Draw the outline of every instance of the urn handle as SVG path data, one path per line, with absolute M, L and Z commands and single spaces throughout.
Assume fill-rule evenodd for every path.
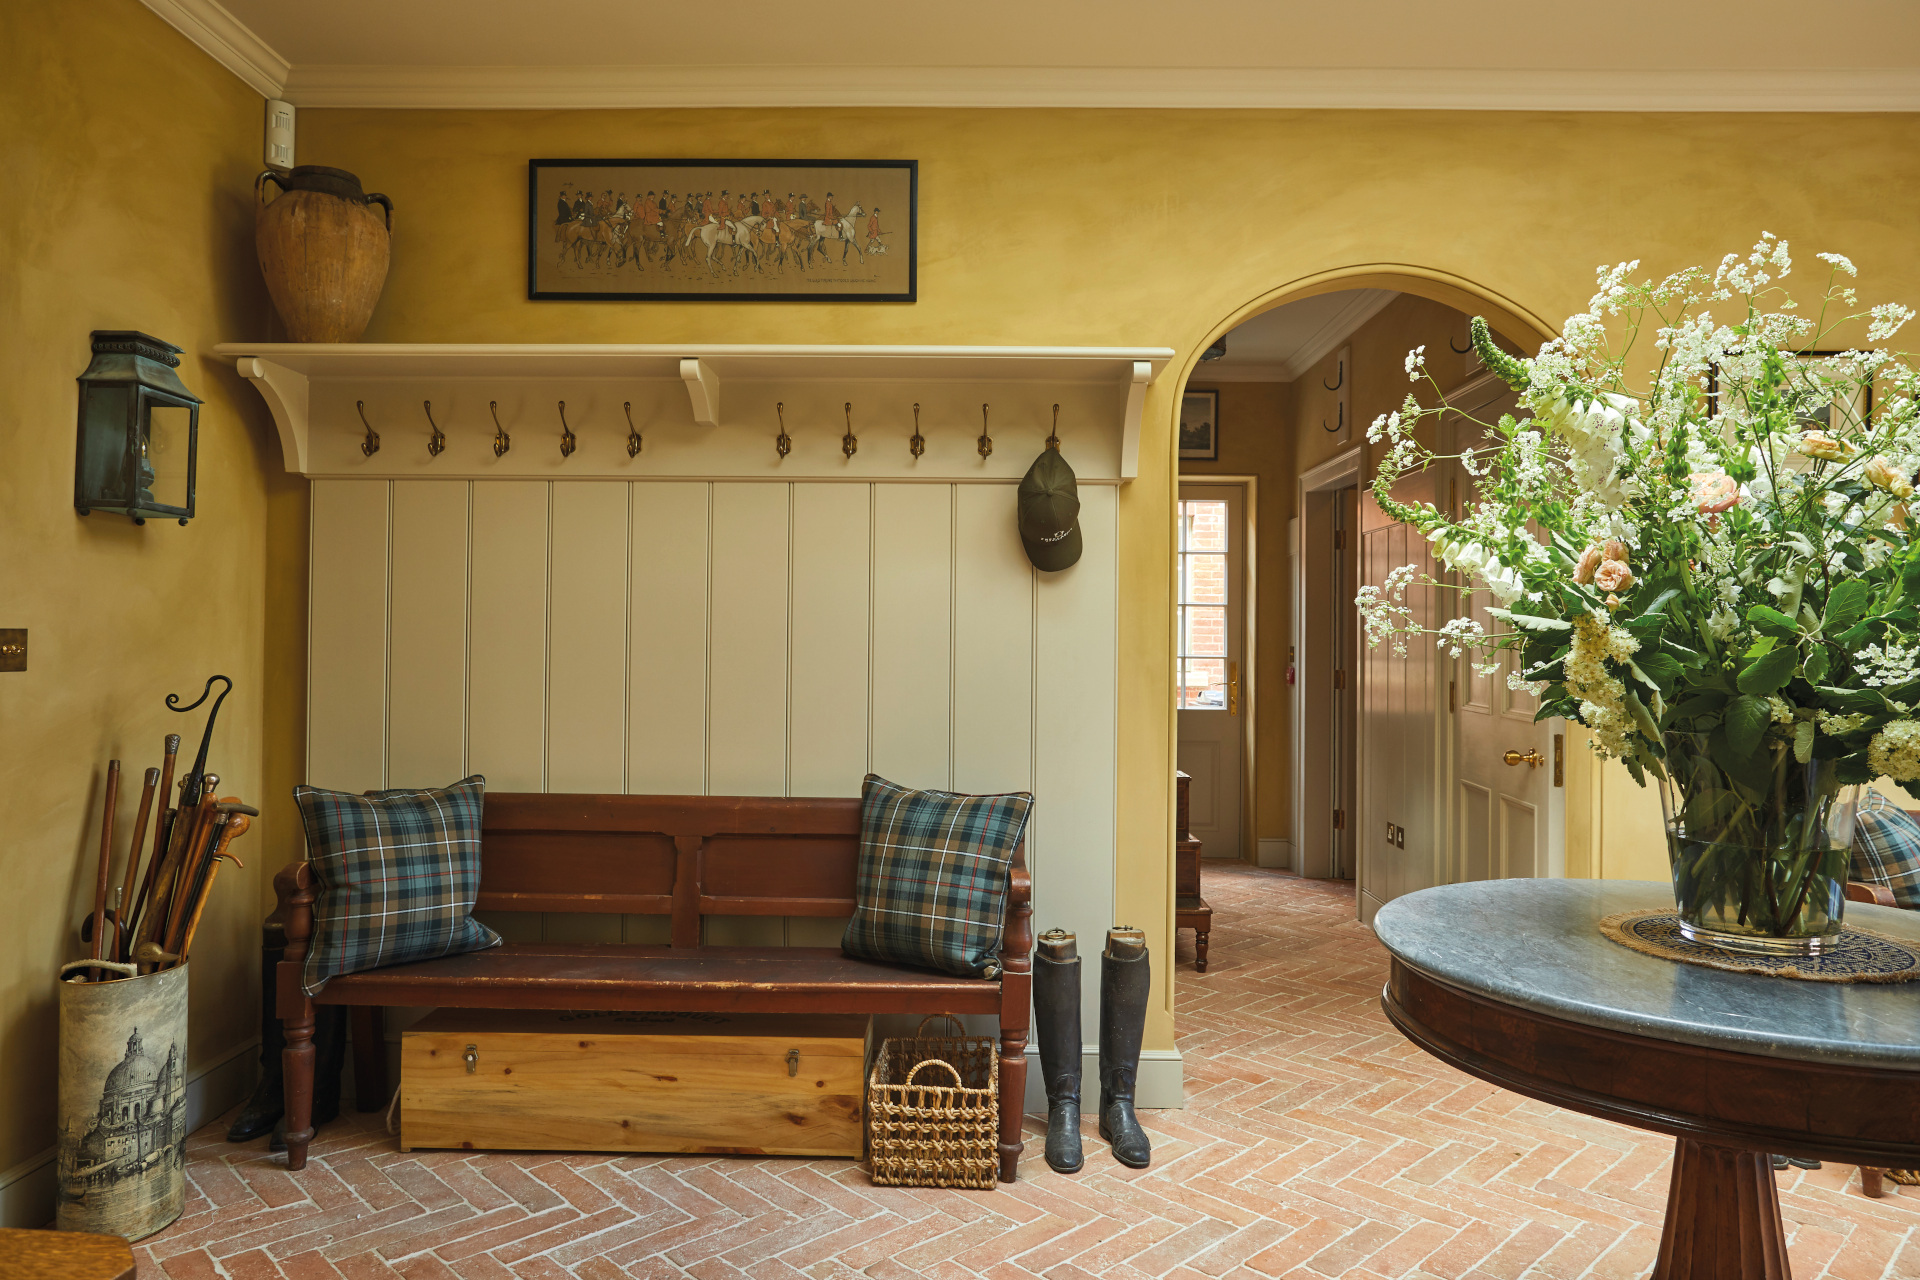
M 364 198 L 368 205 L 379 203 L 385 209 L 385 221 L 387 229 L 391 231 L 393 211 L 393 204 L 388 196 L 378 193 L 371 193 Z
M 266 169 L 256 179 L 255 186 L 257 206 L 266 204 L 268 199 L 265 193 L 264 185 L 267 180 L 271 180 L 277 184 L 283 193 L 288 189 L 285 179 L 278 173 L 271 169 Z

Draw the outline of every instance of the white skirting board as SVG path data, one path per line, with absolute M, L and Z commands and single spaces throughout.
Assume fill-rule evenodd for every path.
M 244 1099 L 253 1088 L 259 1043 L 257 1038 L 192 1073 L 187 1080 L 186 1107 L 187 1128 L 190 1133 Z M 54 1216 L 55 1192 L 55 1150 L 50 1148 L 0 1173 L 0 1227 L 33 1229 L 51 1226 Z
M 1257 841 L 1256 859 L 1257 865 L 1262 868 L 1289 870 L 1293 869 L 1293 848 L 1290 840 L 1262 838 Z
M 1179 1050 L 1144 1050 L 1141 1055 L 1135 1097 L 1136 1108 L 1184 1109 L 1183 1060 Z M 1098 1105 L 1099 1081 L 1098 1044 L 1083 1046 L 1081 1096 L 1083 1113 L 1092 1115 Z M 1028 1065 L 1024 1111 L 1045 1116 L 1047 1105 L 1037 1047 L 1029 1045 L 1026 1053 Z

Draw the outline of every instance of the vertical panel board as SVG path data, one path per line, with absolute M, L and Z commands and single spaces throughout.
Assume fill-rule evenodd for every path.
M 1089 486 L 1080 490 L 1084 551 L 1078 564 L 1062 572 L 1038 575 L 1034 740 L 1035 808 L 1028 839 L 1029 864 L 1033 873 L 1036 932 L 1059 926 L 1079 934 L 1082 955 L 1098 956 L 1105 930 L 1115 922 L 1117 634 L 1115 492 L 1110 486 Z M 1083 1008 L 1098 1010 L 1099 963 L 1083 964 Z
M 440 787 L 465 776 L 468 590 L 469 483 L 465 481 L 408 481 L 392 486 L 391 618 L 388 787 Z
M 560 792 L 605 793 L 623 790 L 625 770 L 628 590 L 628 484 L 619 481 L 555 482 L 549 576 L 551 595 L 547 714 L 547 790 Z
M 358 791 L 385 786 L 385 719 L 388 574 L 389 482 L 324 480 L 313 482 L 311 517 L 310 618 L 307 782 L 331 789 Z
M 872 726 L 871 770 L 897 783 L 918 788 L 946 789 L 952 785 L 950 745 L 952 614 L 952 486 L 882 483 L 874 487 Z
M 548 584 L 546 579 L 550 484 L 539 481 L 477 481 L 473 483 L 470 588 L 469 760 L 472 771 L 485 775 L 490 789 L 498 791 L 543 791 Z
M 713 486 L 710 587 L 711 628 L 710 651 L 711 688 L 708 703 L 708 793 L 782 796 L 786 781 L 789 534 L 789 485 L 718 482 Z
M 632 485 L 630 644 L 627 722 L 628 792 L 642 794 L 705 794 L 708 623 L 708 542 L 710 485 L 703 482 L 638 482 Z
M 868 757 L 868 671 L 871 486 L 825 483 L 793 485 L 791 699 L 788 794 L 802 796 L 858 796 Z
M 1015 526 L 1015 487 L 998 485 L 962 485 L 954 487 L 956 548 L 954 558 L 953 789 L 973 793 L 1032 790 L 1033 784 L 1032 735 L 1032 693 L 1034 570 L 1026 558 Z

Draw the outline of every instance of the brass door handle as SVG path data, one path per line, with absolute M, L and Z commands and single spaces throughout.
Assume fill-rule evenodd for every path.
M 1238 662 L 1230 662 L 1229 667 L 1228 690 L 1228 710 L 1230 715 L 1237 715 L 1238 693 Z
M 1528 764 L 1530 768 L 1537 768 L 1547 763 L 1546 758 L 1536 749 L 1532 749 L 1524 754 L 1518 751 L 1510 750 L 1506 751 L 1501 758 L 1507 766 L 1516 766 L 1522 763 Z

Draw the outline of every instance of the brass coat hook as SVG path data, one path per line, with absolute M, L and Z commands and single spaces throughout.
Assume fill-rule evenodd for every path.
M 631 411 L 631 401 L 623 403 L 623 410 L 629 423 L 629 435 L 627 443 L 627 449 L 630 458 L 635 457 L 643 449 L 643 439 L 633 422 Z
M 356 401 L 356 408 L 365 428 L 365 437 L 361 445 L 361 449 L 364 456 L 370 457 L 380 449 L 380 436 L 371 426 L 365 414 L 363 401 Z
M 564 401 L 558 401 L 559 413 L 563 428 L 560 445 L 560 451 L 563 458 L 570 457 L 577 446 L 577 439 L 566 422 Z
M 846 417 L 846 432 L 843 436 L 842 443 L 842 448 L 844 456 L 849 459 L 856 453 L 858 446 L 857 438 L 852 431 L 851 422 L 851 403 L 847 402 L 844 406 Z
M 432 430 L 428 446 L 430 456 L 437 457 L 443 452 L 446 446 L 446 439 L 444 433 L 437 425 L 433 418 L 430 400 L 422 402 Z
M 1058 421 L 1060 405 L 1056 403 L 1052 406 L 1053 416 L 1053 422 L 1051 431 L 1045 442 L 1046 447 L 1051 450 L 1058 451 L 1060 442 L 1058 435 Z
M 993 442 L 988 431 L 988 404 L 982 404 L 983 425 L 982 432 L 977 441 L 977 448 L 979 455 L 983 460 L 989 457 L 993 450 Z
M 910 451 L 913 457 L 917 459 L 923 455 L 925 447 L 925 441 L 921 431 L 919 421 L 920 405 L 916 402 L 912 407 L 914 418 L 914 433 L 910 439 Z
M 784 403 L 779 401 L 776 405 L 776 412 L 779 423 L 779 432 L 776 438 L 776 449 L 779 456 L 784 459 L 790 452 L 792 445 L 791 439 L 784 426 Z
M 496 434 L 493 444 L 493 451 L 496 457 L 504 456 L 509 450 L 511 446 L 511 438 L 501 425 L 498 415 L 496 401 L 489 401 L 490 412 L 496 425 Z
M 1335 383 L 1331 385 L 1326 384 L 1323 379 L 1322 384 L 1325 389 L 1331 391 L 1337 391 L 1344 383 L 1344 359 L 1338 363 L 1337 370 L 1337 378 Z

